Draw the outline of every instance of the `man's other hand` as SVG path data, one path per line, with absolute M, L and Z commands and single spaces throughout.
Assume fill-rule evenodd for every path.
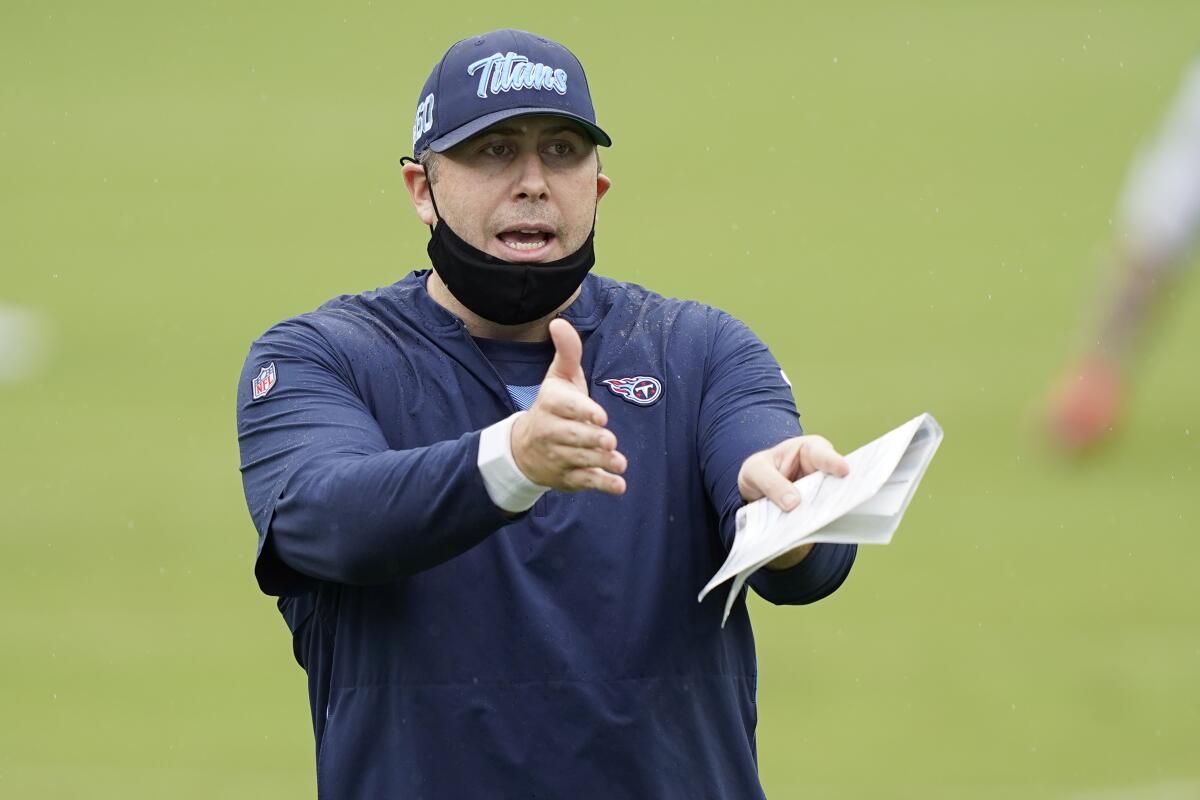
M 550 322 L 549 330 L 555 349 L 555 356 L 541 385 L 536 401 L 513 425 L 511 436 L 512 453 L 518 468 L 534 483 L 565 491 L 594 489 L 615 495 L 623 494 L 627 486 L 621 476 L 626 470 L 627 460 L 617 449 L 616 435 L 606 429 L 607 415 L 604 409 L 589 397 L 588 386 L 581 364 L 582 342 L 574 328 L 562 318 Z
M 849 465 L 826 438 L 815 435 L 807 435 L 788 439 L 766 450 L 760 451 L 746 459 L 739 472 L 738 487 L 744 501 L 749 502 L 768 496 L 783 511 L 791 511 L 800 503 L 800 497 L 792 482 L 817 470 L 839 477 L 845 477 L 849 472 Z
M 793 511 L 800 503 L 800 496 L 792 482 L 817 470 L 843 478 L 849 474 L 849 464 L 823 436 L 807 435 L 788 439 L 771 448 L 756 453 L 745 460 L 739 472 L 738 487 L 743 500 L 748 503 L 766 496 L 783 511 Z M 812 548 L 810 543 L 783 554 L 766 565 L 769 570 L 786 569 L 797 564 L 806 557 Z

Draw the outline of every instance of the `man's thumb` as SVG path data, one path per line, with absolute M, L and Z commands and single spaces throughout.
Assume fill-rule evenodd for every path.
M 582 342 L 576 330 L 565 320 L 557 318 L 550 322 L 549 329 L 550 335 L 555 348 L 555 355 L 547 373 L 547 377 L 556 377 L 573 383 L 587 385 L 581 365 L 582 351 Z

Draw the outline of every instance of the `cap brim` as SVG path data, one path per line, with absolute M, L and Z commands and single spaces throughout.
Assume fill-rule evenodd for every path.
M 608 147 L 612 144 L 611 138 L 600 128 L 593 123 L 575 114 L 551 107 L 526 107 L 508 109 L 491 113 L 471 121 L 453 130 L 430 142 L 428 146 L 432 151 L 441 153 L 464 141 L 472 136 L 501 121 L 521 116 L 538 115 L 551 115 L 569 119 L 579 124 L 586 130 L 597 145 Z

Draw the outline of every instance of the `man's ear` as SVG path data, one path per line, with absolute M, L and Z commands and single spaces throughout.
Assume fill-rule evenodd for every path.
M 436 217 L 430 192 L 427 171 L 420 163 L 409 162 L 402 165 L 402 176 L 417 215 L 424 225 L 430 226 L 434 224 Z
M 597 173 L 597 202 L 600 201 L 612 186 L 612 181 L 609 177 L 602 173 Z

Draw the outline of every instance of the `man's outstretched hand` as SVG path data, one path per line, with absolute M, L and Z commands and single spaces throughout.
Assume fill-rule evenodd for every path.
M 549 330 L 555 349 L 555 356 L 542 383 L 536 400 L 530 409 L 518 418 L 512 427 L 511 446 L 515 462 L 528 479 L 543 486 L 566 491 L 593 489 L 616 495 L 624 493 L 626 485 L 622 476 L 627 466 L 626 458 L 616 450 L 617 442 L 615 435 L 605 428 L 607 417 L 605 410 L 588 395 L 588 385 L 581 365 L 582 342 L 574 328 L 562 318 L 550 322 Z
M 792 482 L 817 470 L 843 478 L 849 474 L 849 465 L 826 438 L 815 435 L 806 435 L 788 439 L 768 449 L 756 453 L 745 460 L 738 474 L 738 487 L 743 500 L 748 503 L 766 496 L 783 511 L 793 511 L 800 503 L 800 496 Z M 809 544 L 788 552 L 766 565 L 768 569 L 786 569 L 800 562 L 813 547 Z

